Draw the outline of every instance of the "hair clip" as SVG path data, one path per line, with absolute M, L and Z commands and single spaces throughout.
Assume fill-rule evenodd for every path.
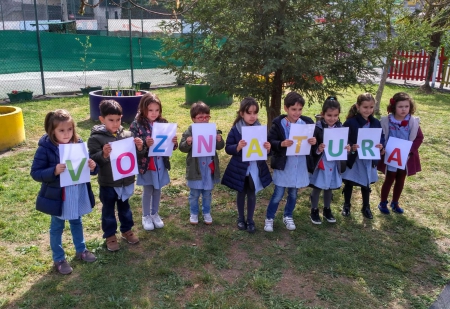
M 393 98 L 390 99 L 390 104 L 393 105 L 396 103 L 395 99 Z
M 329 100 L 336 100 L 335 97 L 330 97 Z

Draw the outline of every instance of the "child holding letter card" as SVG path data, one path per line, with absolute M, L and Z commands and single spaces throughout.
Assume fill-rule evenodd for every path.
M 349 136 L 348 141 L 351 147 L 351 151 L 347 161 L 347 168 L 342 177 L 345 185 L 343 191 L 344 199 L 344 203 L 342 211 L 342 216 L 349 216 L 351 209 L 351 197 L 354 186 L 360 186 L 363 203 L 361 211 L 364 217 L 368 219 L 374 219 L 370 207 L 370 194 L 371 190 L 370 185 L 378 180 L 376 166 L 379 160 L 363 160 L 359 158 L 357 150 L 359 147 L 357 140 L 358 132 L 359 128 L 381 128 L 381 124 L 373 115 L 375 103 L 374 97 L 369 93 L 365 93 L 358 96 L 357 101 L 350 109 L 344 126 L 349 128 Z M 383 144 L 384 142 L 384 136 L 382 133 L 380 141 L 375 147 L 379 149 L 382 155 L 384 152 Z
M 237 191 L 236 205 L 238 211 L 237 228 L 240 230 L 246 230 L 250 233 L 254 233 L 256 230 L 253 218 L 256 205 L 256 193 L 266 187 L 272 182 L 272 178 L 265 160 L 251 161 L 243 162 L 243 149 L 250 141 L 242 140 L 242 131 L 243 127 L 261 126 L 258 120 L 259 105 L 254 98 L 249 97 L 242 100 L 238 114 L 228 135 L 225 148 L 226 153 L 232 156 L 225 171 L 221 182 L 228 187 Z M 263 145 L 264 147 L 263 151 L 269 152 L 271 147 L 269 142 L 266 141 Z M 247 195 L 247 221 L 245 217 L 245 198 Z
M 381 199 L 378 208 L 384 214 L 389 214 L 390 212 L 387 206 L 389 193 L 394 182 L 395 184 L 393 189 L 392 200 L 390 205 L 393 212 L 401 214 L 405 211 L 399 205 L 399 201 L 404 185 L 406 177 L 413 175 L 421 171 L 421 167 L 418 149 L 423 141 L 423 134 L 419 125 L 420 122 L 418 117 L 413 116 L 415 109 L 415 104 L 413 100 L 407 93 L 399 92 L 394 95 L 390 100 L 388 107 L 389 115 L 381 118 L 381 124 L 384 134 L 387 138 L 394 137 L 410 141 L 412 141 L 412 145 L 408 157 L 405 170 L 399 169 L 385 164 L 384 158 L 378 162 L 378 170 L 385 173 L 386 177 L 381 189 Z
M 73 270 L 66 260 L 62 242 L 62 236 L 66 220 L 68 220 L 76 253 L 76 258 L 88 262 L 94 262 L 96 259 L 95 255 L 86 249 L 81 216 L 91 212 L 95 204 L 94 195 L 92 191 L 90 182 L 60 187 L 60 176 L 67 168 L 66 163 L 60 163 L 58 144 L 83 143 L 77 134 L 74 120 L 66 110 L 58 109 L 47 114 L 44 122 L 46 134 L 41 137 L 31 168 L 31 175 L 34 180 L 42 183 L 36 202 L 36 209 L 51 215 L 50 231 L 50 246 L 55 269 L 62 274 L 70 274 Z M 87 162 L 92 175 L 97 173 L 97 165 L 91 158 Z
M 346 161 L 328 161 L 324 153 L 325 148 L 330 145 L 323 144 L 324 129 L 341 128 L 342 124 L 339 119 L 339 115 L 341 111 L 340 104 L 334 96 L 329 96 L 322 106 L 321 118 L 316 124 L 314 135 L 317 139 L 317 144 L 311 147 L 311 156 L 314 160 L 314 170 L 310 178 L 310 186 L 313 188 L 310 196 L 311 204 L 311 210 L 310 219 L 313 224 L 322 224 L 318 207 L 320 193 L 323 189 L 323 199 L 324 201 L 323 216 L 329 223 L 335 223 L 336 221 L 332 213 L 331 209 L 332 191 L 340 188 L 342 184 L 342 178 L 341 174 L 346 170 Z M 350 146 L 346 145 L 344 150 L 349 151 Z
M 305 100 L 301 95 L 295 92 L 289 92 L 284 100 L 284 109 L 287 114 L 279 116 L 273 120 L 268 136 L 272 151 L 271 166 L 274 170 L 273 175 L 273 181 L 275 185 L 274 192 L 267 208 L 264 231 L 273 232 L 273 225 L 276 212 L 286 189 L 288 192 L 287 201 L 284 209 L 283 222 L 288 230 L 295 230 L 296 227 L 293 218 L 293 214 L 296 204 L 298 189 L 309 186 L 309 175 L 308 171 L 312 169 L 312 163 L 310 155 L 306 155 L 286 156 L 287 147 L 293 145 L 294 141 L 288 139 L 290 131 L 291 124 L 314 124 L 312 119 L 302 115 Z M 316 137 L 308 138 L 308 142 L 311 146 L 316 144 Z
M 191 125 L 182 135 L 179 147 L 180 151 L 187 153 L 186 162 L 186 175 L 187 185 L 190 189 L 189 201 L 190 207 L 190 223 L 194 225 L 198 224 L 199 204 L 200 194 L 202 197 L 202 210 L 204 223 L 208 225 L 212 225 L 212 217 L 210 213 L 211 209 L 212 191 L 214 184 L 220 182 L 220 174 L 219 159 L 216 151 L 224 148 L 225 144 L 221 135 L 221 131 L 216 131 L 215 149 L 211 149 L 212 141 L 209 136 L 203 137 L 203 143 L 193 140 L 193 131 Z M 210 119 L 210 108 L 203 101 L 192 104 L 190 111 L 191 120 L 195 123 L 208 123 Z M 214 156 L 193 157 L 193 144 L 214 151 Z
M 155 94 L 148 92 L 141 98 L 135 120 L 130 124 L 130 130 L 134 136 L 142 139 L 145 151 L 138 156 L 139 173 L 137 177 L 137 185 L 143 185 L 142 202 L 142 225 L 145 230 L 151 230 L 164 227 L 164 223 L 158 213 L 161 196 L 161 188 L 170 182 L 169 174 L 170 166 L 169 156 L 149 156 L 149 148 L 155 144 L 155 140 L 161 140 L 153 135 L 153 128 L 156 123 L 168 123 L 168 121 L 162 117 L 162 106 L 160 100 Z M 171 138 L 173 145 L 173 150 L 178 149 L 177 135 Z

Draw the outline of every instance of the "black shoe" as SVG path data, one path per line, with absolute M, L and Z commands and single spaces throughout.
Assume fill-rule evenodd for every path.
M 254 222 L 247 222 L 247 232 L 253 234 L 251 233 L 255 233 L 256 230 Z
M 348 217 L 346 216 L 350 216 L 350 214 L 351 204 L 348 204 L 344 203 L 342 212 L 341 213 L 342 215 Z
M 370 206 L 363 206 L 361 210 L 362 213 L 365 218 L 369 219 L 373 219 L 373 217 L 372 213 L 370 209 Z
M 333 215 L 331 211 L 331 208 L 324 208 L 323 211 L 323 215 L 329 223 L 335 223 L 336 221 L 336 220 Z
M 245 219 L 243 219 L 239 218 L 237 221 L 237 228 L 240 230 L 245 230 L 247 229 L 247 225 L 245 221 Z
M 320 218 L 319 211 L 317 208 L 312 208 L 311 211 L 310 218 L 312 223 L 318 225 L 320 225 L 322 222 Z

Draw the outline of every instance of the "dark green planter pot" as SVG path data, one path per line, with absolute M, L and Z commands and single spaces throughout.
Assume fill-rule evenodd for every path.
M 13 93 L 9 93 L 7 94 L 9 98 L 10 102 L 31 101 L 33 97 L 33 92 L 29 92 L 21 91 L 23 92 Z
M 208 95 L 210 89 L 210 85 L 198 84 L 185 84 L 185 99 L 187 104 L 191 104 L 199 101 L 203 102 L 209 106 L 222 105 L 231 104 L 233 101 L 233 97 L 226 94 Z
M 83 95 L 87 95 L 90 93 L 88 92 L 100 90 L 103 88 L 100 86 L 96 86 L 92 87 L 80 88 L 81 91 Z
M 151 85 L 151 82 L 137 82 L 133 84 L 134 87 L 139 86 L 139 89 L 142 90 L 149 90 Z

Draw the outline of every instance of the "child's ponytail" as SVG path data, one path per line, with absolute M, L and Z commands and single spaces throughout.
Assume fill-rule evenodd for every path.
M 347 115 L 346 119 L 352 118 L 356 116 L 358 114 L 357 105 L 356 103 L 352 105 Z

